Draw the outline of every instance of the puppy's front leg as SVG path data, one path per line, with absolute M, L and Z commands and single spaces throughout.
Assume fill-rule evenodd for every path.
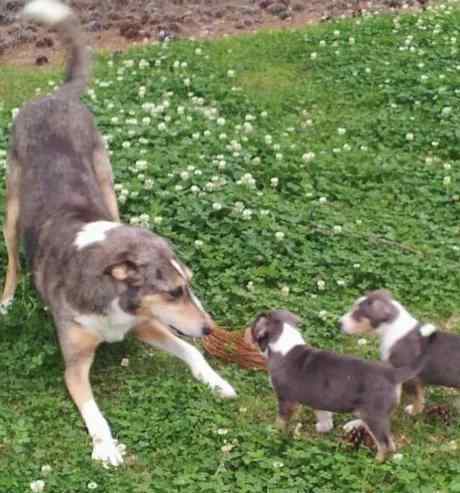
M 134 334 L 141 341 L 170 353 L 184 361 L 190 368 L 195 378 L 208 385 L 223 398 L 233 398 L 237 395 L 233 387 L 218 375 L 209 365 L 203 356 L 195 347 L 172 334 L 168 329 L 159 323 L 148 322 L 142 324 L 134 330 Z
M 94 358 L 96 348 L 101 341 L 95 336 L 89 333 L 79 326 L 65 327 L 60 331 L 59 338 L 65 361 L 65 381 L 70 394 L 78 408 L 93 441 L 93 449 L 92 458 L 117 466 L 123 463 L 122 454 L 113 438 L 109 425 L 99 409 L 94 399 L 89 380 L 89 371 Z
M 326 433 L 333 429 L 334 424 L 333 423 L 333 413 L 327 411 L 315 410 L 314 412 L 317 419 L 316 425 L 315 425 L 317 433 Z
M 291 418 L 295 412 L 298 406 L 297 402 L 285 400 L 282 397 L 278 396 L 278 416 L 276 421 L 276 425 L 281 431 L 285 432 L 289 432 L 289 423 Z

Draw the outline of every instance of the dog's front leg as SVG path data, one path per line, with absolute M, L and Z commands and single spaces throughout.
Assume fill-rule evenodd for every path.
M 209 365 L 201 353 L 195 347 L 175 336 L 165 327 L 158 323 L 152 323 L 150 321 L 141 325 L 134 330 L 136 337 L 143 342 L 163 350 L 172 354 L 184 361 L 190 368 L 195 378 L 208 385 L 223 398 L 233 398 L 237 395 L 232 386 L 218 375 Z
M 109 425 L 99 409 L 94 399 L 89 380 L 89 373 L 96 349 L 101 341 L 96 337 L 79 326 L 71 326 L 60 331 L 59 337 L 65 361 L 65 381 L 70 394 L 78 408 L 93 442 L 93 448 L 92 459 L 100 460 L 113 466 L 119 466 L 123 461 L 122 454 L 113 438 Z

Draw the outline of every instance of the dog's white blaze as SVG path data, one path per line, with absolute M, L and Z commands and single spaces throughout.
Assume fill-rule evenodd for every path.
M 122 454 L 118 449 L 116 443 L 113 439 L 110 427 L 98 407 L 95 401 L 92 399 L 83 404 L 81 410 L 81 414 L 89 433 L 93 440 L 93 451 L 92 458 L 96 460 L 101 460 L 109 463 L 114 466 L 120 465 L 123 461 Z
M 305 344 L 303 337 L 297 329 L 291 325 L 286 323 L 283 323 L 282 331 L 278 339 L 273 343 L 269 343 L 269 346 L 272 352 L 281 353 L 284 357 L 294 346 Z
M 30 19 L 50 25 L 56 24 L 65 20 L 72 15 L 72 10 L 67 5 L 55 0 L 35 0 L 27 4 L 23 10 L 23 16 Z
M 79 250 L 95 243 L 105 240 L 107 232 L 112 229 L 121 225 L 122 224 L 114 222 L 106 221 L 98 221 L 85 224 L 81 230 L 77 234 L 75 239 L 74 244 Z
M 120 307 L 118 298 L 117 298 L 111 302 L 107 315 L 89 314 L 83 314 L 76 317 L 76 321 L 105 342 L 117 342 L 123 340 L 125 336 L 134 326 L 136 322 L 136 317 L 126 312 Z
M 171 264 L 180 275 L 185 279 L 187 277 L 184 271 L 177 261 L 176 261 L 173 259 L 171 259 L 170 262 Z
M 392 300 L 393 305 L 398 309 L 398 317 L 393 321 L 386 324 L 382 324 L 377 330 L 377 332 L 381 338 L 380 344 L 381 360 L 387 360 L 391 352 L 392 347 L 412 330 L 417 323 L 417 321 L 401 304 L 394 300 Z

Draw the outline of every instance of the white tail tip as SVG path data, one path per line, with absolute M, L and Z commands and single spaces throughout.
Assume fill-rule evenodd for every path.
M 49 25 L 55 25 L 69 18 L 72 14 L 71 8 L 57 0 L 33 0 L 24 6 L 23 15 L 25 18 Z
M 419 329 L 422 336 L 424 337 L 428 337 L 434 333 L 437 329 L 434 325 L 430 324 L 425 324 Z

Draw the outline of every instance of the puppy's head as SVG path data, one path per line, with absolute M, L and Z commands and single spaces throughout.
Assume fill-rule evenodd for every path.
M 286 325 L 294 330 L 301 322 L 300 318 L 296 315 L 286 310 L 272 310 L 266 312 L 260 313 L 248 329 L 247 334 L 252 343 L 256 345 L 263 354 L 267 355 L 268 346 L 276 343 L 281 337 Z
M 193 292 L 190 285 L 192 275 L 190 270 L 177 258 L 168 242 L 162 238 L 146 230 L 126 226 L 110 231 L 111 239 L 115 244 L 106 261 L 105 273 L 110 276 L 117 285 L 121 308 L 145 320 L 153 319 L 165 326 L 175 334 L 196 337 L 200 337 L 211 334 L 214 323 Z
M 343 331 L 350 334 L 356 334 L 377 331 L 382 325 L 392 323 L 398 316 L 399 311 L 392 295 L 388 290 L 381 289 L 370 292 L 365 296 L 358 299 L 354 304 L 351 310 L 341 318 L 341 326 Z

